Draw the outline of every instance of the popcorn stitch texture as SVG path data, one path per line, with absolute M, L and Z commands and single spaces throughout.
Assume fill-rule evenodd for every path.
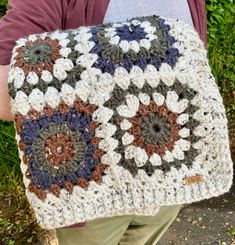
M 232 183 L 233 170 L 228 141 L 227 121 L 222 100 L 208 64 L 206 51 L 196 32 L 185 23 L 156 16 L 150 16 L 133 19 L 125 22 L 88 27 L 81 27 L 75 30 L 61 31 L 32 35 L 18 40 L 13 52 L 9 74 L 9 91 L 12 98 L 12 111 L 15 116 L 16 137 L 18 144 L 27 197 L 35 212 L 37 220 L 42 227 L 50 229 L 57 228 L 97 218 L 128 214 L 145 215 L 153 215 L 157 213 L 160 206 L 189 203 L 216 196 L 228 191 Z

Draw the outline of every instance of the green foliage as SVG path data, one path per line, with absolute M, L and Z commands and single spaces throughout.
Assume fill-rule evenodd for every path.
M 4 16 L 5 11 L 6 13 L 7 7 L 7 0 L 0 0 L 0 18 L 3 14 Z
M 11 228 L 11 227 L 13 224 L 8 220 L 0 220 L 0 226 L 4 227 L 6 229 Z
M 235 0 L 229 0 L 226 1 L 222 0 L 209 0 L 211 1 L 206 1 L 207 5 L 208 31 L 208 52 L 210 64 L 214 75 L 223 95 L 228 115 L 230 116 L 235 113 Z
M 230 228 L 230 230 L 228 232 L 229 235 L 233 237 L 235 237 L 235 227 L 234 227 Z
M 4 122 L 0 121 L 0 190 L 1 192 L 5 190 L 10 191 L 19 192 L 22 188 L 22 174 L 21 176 L 19 161 L 18 152 L 14 135 L 15 135 L 15 131 L 13 123 L 9 122 Z
M 15 241 L 13 240 L 9 240 L 7 245 L 14 245 L 15 243 Z
M 229 27 L 229 25 L 234 26 L 234 19 L 231 17 L 234 17 L 235 11 L 235 7 L 234 0 L 226 0 L 228 1 L 220 0 L 208 0 L 206 1 L 207 7 L 207 11 L 208 27 L 209 33 L 208 31 L 209 39 L 211 42 L 215 42 L 218 37 L 218 33 L 219 35 L 222 32 L 227 33 L 228 29 L 223 27 Z

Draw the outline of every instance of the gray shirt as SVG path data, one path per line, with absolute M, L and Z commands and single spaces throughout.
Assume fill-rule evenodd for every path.
M 183 21 L 193 26 L 190 10 L 188 5 L 187 0 L 110 0 L 110 2 L 104 18 L 104 23 L 113 22 L 124 21 L 131 18 L 141 16 L 157 15 L 169 18 L 178 19 Z

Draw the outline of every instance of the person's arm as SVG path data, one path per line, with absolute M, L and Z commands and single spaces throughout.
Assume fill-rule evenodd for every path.
M 196 30 L 200 36 L 203 41 L 204 41 L 205 47 L 207 47 L 207 23 L 206 8 L 206 4 L 205 0 L 187 0 L 190 10 L 194 25 Z
M 5 120 L 13 120 L 13 116 L 10 111 L 10 97 L 8 94 L 8 88 L 7 84 L 8 70 L 9 66 L 7 65 L 0 65 L 0 119 Z
M 61 2 L 56 0 L 52 1 L 44 0 L 36 0 L 38 1 L 30 0 L 8 0 L 9 9 L 6 13 L 0 20 L 0 119 L 5 120 L 12 120 L 13 118 L 10 112 L 10 98 L 8 94 L 7 78 L 8 76 L 8 69 L 13 48 L 17 39 L 32 34 L 40 33 L 49 31 L 53 31 L 57 29 L 61 29 L 63 20 L 62 16 L 63 12 Z

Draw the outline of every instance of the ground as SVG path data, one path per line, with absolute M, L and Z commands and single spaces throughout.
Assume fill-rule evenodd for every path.
M 234 184 L 229 193 L 216 198 L 213 198 L 183 207 L 181 211 L 176 220 L 165 234 L 159 243 L 159 245 L 200 245 L 228 245 L 235 244 L 235 186 Z

